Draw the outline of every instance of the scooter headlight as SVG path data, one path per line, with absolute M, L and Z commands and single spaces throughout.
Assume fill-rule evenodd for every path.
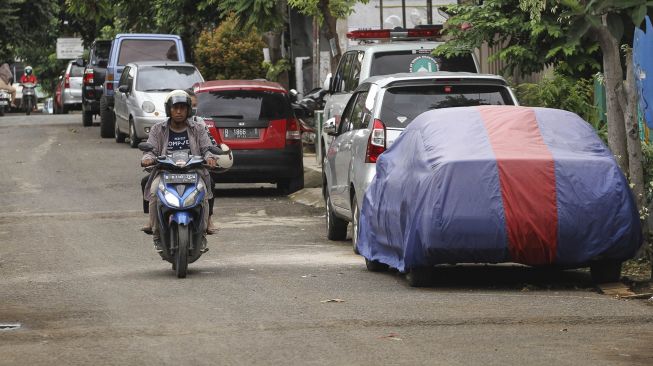
M 164 196 L 164 198 L 169 205 L 173 207 L 178 207 L 180 206 L 180 202 L 178 198 L 172 193 L 168 191 L 165 191 Z
M 196 189 L 192 192 L 189 195 L 184 201 L 183 205 L 186 207 L 192 206 L 195 202 L 198 195 L 200 191 Z

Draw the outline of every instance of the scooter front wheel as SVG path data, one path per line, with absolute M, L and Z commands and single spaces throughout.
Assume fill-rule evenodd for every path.
M 175 248 L 174 262 L 173 267 L 178 278 L 185 278 L 187 273 L 188 259 L 188 251 L 190 240 L 190 230 L 189 226 L 176 224 L 171 227 L 171 232 L 173 248 Z

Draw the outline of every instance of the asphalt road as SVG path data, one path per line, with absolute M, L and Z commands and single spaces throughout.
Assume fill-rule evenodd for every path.
M 0 116 L 0 248 L 0 365 L 245 365 L 260 364 L 309 365 L 416 364 L 441 365 L 653 365 L 653 307 L 643 300 L 625 301 L 598 294 L 591 286 L 587 271 L 545 272 L 514 266 L 471 266 L 437 269 L 431 288 L 411 289 L 399 273 L 367 273 L 363 259 L 352 252 L 350 241 L 332 242 L 325 239 L 323 211 L 294 202 L 270 188 L 218 186 L 215 220 L 221 231 L 209 238 L 210 252 L 191 266 L 187 279 L 175 279 L 169 263 L 161 261 L 152 248 L 151 238 L 137 231 L 147 218 L 141 213 L 139 151 L 99 136 L 99 127 L 82 128 L 80 114 L 57 116 Z M 2 324 L 21 327 L 2 330 Z

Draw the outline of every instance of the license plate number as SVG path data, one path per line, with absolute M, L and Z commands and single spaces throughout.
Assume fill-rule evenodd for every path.
M 259 138 L 259 128 L 224 128 L 223 133 L 225 139 L 255 139 Z
M 195 183 L 197 175 L 195 174 L 173 174 L 167 173 L 169 174 L 164 174 L 164 181 L 165 183 L 174 184 L 190 184 Z
M 10 103 L 6 102 L 8 101 L 2 100 L 0 101 L 0 105 L 7 105 Z

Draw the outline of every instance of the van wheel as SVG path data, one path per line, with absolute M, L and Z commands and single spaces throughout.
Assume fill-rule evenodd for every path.
M 109 138 L 114 137 L 115 120 L 114 120 L 112 111 L 108 105 L 106 98 L 102 97 L 100 100 L 100 133 L 102 138 Z
M 325 195 L 326 216 L 327 236 L 329 240 L 343 240 L 346 238 L 348 222 L 336 216 L 332 209 L 329 193 L 328 195 L 328 191 Z

